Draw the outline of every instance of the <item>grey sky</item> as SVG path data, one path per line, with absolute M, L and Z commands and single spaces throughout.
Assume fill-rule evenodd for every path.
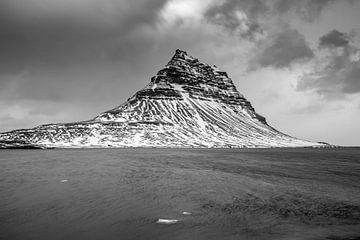
M 203 61 L 225 70 L 234 81 L 239 91 L 251 100 L 257 111 L 267 117 L 269 123 L 280 130 L 297 137 L 316 141 L 325 141 L 335 144 L 360 145 L 360 128 L 356 125 L 360 120 L 360 15 L 360 1 L 336 0 L 191 0 L 68 0 L 58 1 L 36 0 L 3 0 L 0 4 L 0 131 L 31 127 L 50 122 L 68 122 L 88 119 L 123 102 L 135 92 L 145 86 L 159 69 L 164 66 L 178 47 Z

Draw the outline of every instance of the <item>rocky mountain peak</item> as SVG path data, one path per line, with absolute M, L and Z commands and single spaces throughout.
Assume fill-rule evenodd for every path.
M 187 52 L 183 50 L 179 49 L 176 49 L 173 58 L 183 58 L 181 59 L 190 58 L 194 58 L 190 56 L 189 56 Z
M 141 99 L 145 98 L 160 99 L 183 99 L 185 93 L 189 98 L 198 99 L 206 101 L 213 101 L 233 105 L 237 105 L 247 109 L 252 116 L 265 123 L 265 118 L 255 113 L 255 111 L 250 102 L 241 94 L 237 90 L 231 79 L 226 72 L 220 70 L 215 66 L 211 66 L 205 63 L 200 62 L 198 59 L 188 55 L 186 51 L 178 49 L 168 63 L 156 75 L 151 78 L 151 81 L 144 89 L 137 92 L 132 99 Z

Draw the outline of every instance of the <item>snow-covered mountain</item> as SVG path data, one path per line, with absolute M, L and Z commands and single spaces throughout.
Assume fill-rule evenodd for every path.
M 0 134 L 0 147 L 90 147 L 289 147 L 324 146 L 324 144 L 311 142 L 295 138 L 282 133 L 268 125 L 264 117 L 256 113 L 250 102 L 243 95 L 239 93 L 226 72 L 221 71 L 216 67 L 202 63 L 197 59 L 190 56 L 184 51 L 176 50 L 175 54 L 166 66 L 153 77 L 148 85 L 118 107 L 102 113 L 93 119 L 86 121 L 71 123 L 42 125 L 31 129 L 16 130 Z

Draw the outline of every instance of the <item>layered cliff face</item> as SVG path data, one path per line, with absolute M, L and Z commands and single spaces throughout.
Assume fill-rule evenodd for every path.
M 200 62 L 183 51 L 177 49 L 175 54 L 166 66 L 153 77 L 148 85 L 118 107 L 103 113 L 89 121 L 61 124 L 52 124 L 44 125 L 31 129 L 17 130 L 0 134 L 0 146 L 8 146 L 79 147 L 289 147 L 322 146 L 322 144 L 296 139 L 280 132 L 268 125 L 264 117 L 256 113 L 250 102 L 241 94 L 237 90 L 228 75 L 215 67 Z

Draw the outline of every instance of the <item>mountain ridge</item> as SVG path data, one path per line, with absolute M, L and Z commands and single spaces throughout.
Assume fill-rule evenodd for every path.
M 102 113 L 90 120 L 71 123 L 48 124 L 29 129 L 23 129 L 0 133 L 0 148 L 28 146 L 36 148 L 59 147 L 226 147 L 305 147 L 312 146 L 317 147 L 324 146 L 324 144 L 297 139 L 280 132 L 267 124 L 265 117 L 257 113 L 249 101 L 238 91 L 226 72 L 220 70 L 215 66 L 208 65 L 189 55 L 185 51 L 177 49 L 174 55 L 166 65 L 152 77 L 150 83 L 136 93 L 121 105 Z

